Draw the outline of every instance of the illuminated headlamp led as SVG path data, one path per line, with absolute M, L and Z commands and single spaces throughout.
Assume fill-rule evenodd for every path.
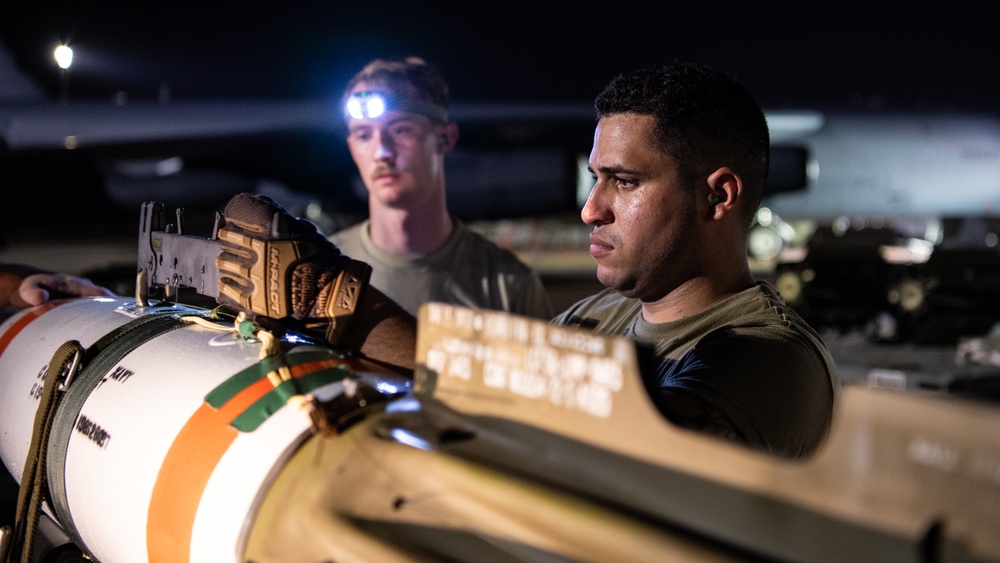
M 438 105 L 418 100 L 406 98 L 393 98 L 378 92 L 370 91 L 363 91 L 352 94 L 347 100 L 345 109 L 348 116 L 355 119 L 376 118 L 385 112 L 391 110 L 422 115 L 434 120 L 444 123 L 448 123 L 448 115 L 446 109 Z
M 347 113 L 352 117 L 356 119 L 371 118 L 375 118 L 385 112 L 385 99 L 378 93 L 364 91 L 351 95 L 347 102 L 346 107 Z

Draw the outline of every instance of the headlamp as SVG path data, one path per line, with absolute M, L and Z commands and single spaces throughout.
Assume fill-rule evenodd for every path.
M 423 115 L 433 120 L 444 123 L 448 123 L 448 114 L 445 108 L 435 104 L 413 99 L 389 96 L 380 92 L 367 90 L 351 94 L 346 103 L 345 110 L 347 116 L 357 119 L 374 119 L 391 110 L 408 113 Z

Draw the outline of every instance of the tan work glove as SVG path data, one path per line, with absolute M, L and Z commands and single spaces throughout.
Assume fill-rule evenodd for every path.
M 220 275 L 218 300 L 256 314 L 278 319 L 291 318 L 301 322 L 303 327 L 323 331 L 328 342 L 335 347 L 339 346 L 370 277 L 370 265 L 344 256 L 337 247 L 321 235 L 312 224 L 294 218 L 265 195 L 239 194 L 229 201 L 224 211 L 225 225 L 218 233 L 223 252 L 216 260 Z

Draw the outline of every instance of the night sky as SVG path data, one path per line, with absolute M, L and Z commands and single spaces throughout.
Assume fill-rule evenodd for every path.
M 0 36 L 15 65 L 53 101 L 59 98 L 62 83 L 51 53 L 57 44 L 67 41 L 76 51 L 68 82 L 71 101 L 154 100 L 188 101 L 245 98 L 274 100 L 337 98 L 352 74 L 373 58 L 418 55 L 439 66 L 451 85 L 453 103 L 477 107 L 536 102 L 562 104 L 584 114 L 597 93 L 617 74 L 678 60 L 706 63 L 730 72 L 744 82 L 766 110 L 785 109 L 1000 113 L 998 88 L 1000 1 L 968 2 L 611 2 L 607 3 L 485 2 L 199 2 L 45 1 L 0 3 Z M 59 206 L 67 220 L 118 206 L 131 223 L 137 203 L 111 198 L 102 186 L 110 159 L 183 156 L 186 170 L 227 169 L 249 178 L 268 178 L 331 201 L 331 205 L 352 215 L 365 212 L 364 194 L 349 183 L 354 171 L 341 137 L 323 131 L 308 135 L 234 139 L 170 146 L 111 147 L 102 153 L 0 154 L 4 181 L 18 197 L 1 217 L 5 231 L 18 232 L 34 224 L 13 210 L 47 206 L 51 193 L 67 194 L 60 201 L 91 202 L 90 208 Z M 554 195 L 541 203 L 525 204 L 528 188 L 491 199 L 468 186 L 480 176 L 473 161 L 463 169 L 456 152 L 449 164 L 449 186 L 472 195 L 448 197 L 455 212 L 465 219 L 563 211 L 575 213 L 575 162 L 560 163 L 565 179 L 547 183 L 525 171 L 526 179 L 544 183 Z M 497 150 L 557 147 L 568 154 L 587 154 L 594 130 L 588 116 L 554 130 L 462 119 L 460 150 Z M 197 203 L 189 191 L 158 190 L 189 206 Z M 493 171 L 510 185 L 515 166 Z M 146 192 L 130 186 L 130 199 Z M 110 218 L 100 224 L 126 224 Z
M 68 41 L 77 51 L 70 84 L 73 96 L 102 98 L 124 90 L 132 99 L 153 98 L 163 89 L 174 99 L 214 97 L 316 97 L 338 92 L 352 73 L 373 57 L 419 55 L 439 65 L 449 80 L 455 101 L 590 101 L 606 82 L 621 72 L 677 59 L 704 62 L 730 71 L 746 83 L 765 107 L 853 107 L 934 110 L 999 109 L 996 72 L 1000 58 L 1000 2 L 712 2 L 682 3 L 403 2 L 157 2 L 153 8 L 137 2 L 5 2 L 0 9 L 0 36 L 21 68 L 43 83 L 50 96 L 60 87 L 50 51 L 59 41 Z

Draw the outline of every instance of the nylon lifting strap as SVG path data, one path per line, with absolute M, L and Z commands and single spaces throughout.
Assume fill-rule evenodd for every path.
M 49 364 L 44 377 L 43 391 L 38 408 L 35 414 L 32 437 L 19 488 L 15 520 L 14 531 L 8 546 L 9 550 L 5 563 L 13 563 L 15 557 L 19 554 L 21 563 L 28 563 L 31 559 L 43 499 L 45 495 L 47 480 L 45 453 L 48 443 L 49 432 L 61 399 L 67 388 L 67 384 L 74 375 L 84 351 L 83 347 L 76 341 L 68 341 L 58 348 Z
M 61 407 L 55 414 L 47 451 L 41 453 L 49 463 L 48 480 L 49 503 L 64 531 L 76 545 L 88 555 L 92 556 L 73 522 L 66 492 L 66 456 L 70 438 L 83 405 L 102 378 L 129 353 L 146 342 L 185 325 L 181 317 L 200 314 L 192 311 L 180 311 L 169 309 L 146 314 L 105 335 L 87 349 L 84 364 L 72 388 L 65 398 Z M 207 316 L 212 312 L 203 312 L 200 316 Z
M 7 526 L 0 530 L 0 563 L 15 563 L 17 553 L 22 563 L 30 561 L 43 501 L 48 501 L 63 529 L 79 548 L 90 555 L 71 518 L 65 491 L 65 455 L 74 422 L 90 393 L 103 376 L 127 354 L 142 344 L 186 324 L 185 319 L 195 317 L 223 320 L 224 314 L 218 310 L 198 312 L 194 310 L 182 311 L 167 309 L 149 313 L 133 320 L 103 336 L 86 350 L 76 341 L 65 342 L 57 351 L 47 369 L 40 403 L 36 413 L 31 443 L 21 480 L 14 531 Z M 77 380 L 76 385 L 69 387 L 71 379 Z
M 18 554 L 22 563 L 30 561 L 43 501 L 47 500 L 65 531 L 80 549 L 87 551 L 71 519 L 65 494 L 65 453 L 72 427 L 67 421 L 73 421 L 101 376 L 128 353 L 145 342 L 184 325 L 183 317 L 218 318 L 215 311 L 198 312 L 167 309 L 146 314 L 101 337 L 87 350 L 76 341 L 65 342 L 56 352 L 47 369 L 40 403 L 36 413 L 31 442 L 20 484 L 14 531 L 7 526 L 0 530 L 0 563 L 15 563 Z M 74 377 L 81 381 L 68 396 L 69 384 Z M 59 409 L 66 394 L 65 408 Z

